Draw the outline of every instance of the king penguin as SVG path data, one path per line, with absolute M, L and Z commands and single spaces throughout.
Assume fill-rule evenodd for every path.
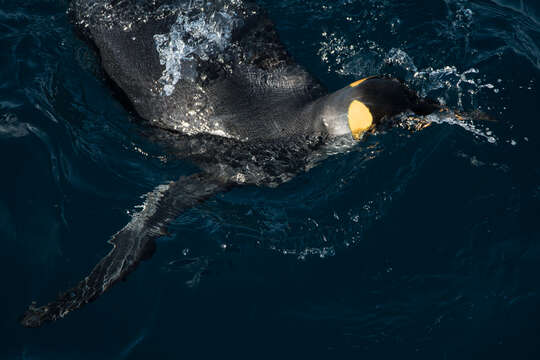
M 246 184 L 275 187 L 289 180 L 299 173 L 313 167 L 313 156 L 338 139 L 346 138 L 354 142 L 383 127 L 391 127 L 399 113 L 410 112 L 420 116 L 429 114 L 442 108 L 436 102 L 422 98 L 400 81 L 385 76 L 372 76 L 357 81 L 331 94 L 310 74 L 293 60 L 279 40 L 274 25 L 254 1 L 242 0 L 71 0 L 68 14 L 78 34 L 96 50 L 105 74 L 128 101 L 129 105 L 143 122 L 144 131 L 151 139 L 160 143 L 168 153 L 195 165 L 200 172 L 159 185 L 147 195 L 141 211 L 132 216 L 131 221 L 109 239 L 113 249 L 75 286 L 59 295 L 56 300 L 38 307 L 32 304 L 22 317 L 20 322 L 27 327 L 37 327 L 60 318 L 94 300 L 134 270 L 142 260 L 148 259 L 156 249 L 155 240 L 166 233 L 167 226 L 183 212 L 219 193 Z

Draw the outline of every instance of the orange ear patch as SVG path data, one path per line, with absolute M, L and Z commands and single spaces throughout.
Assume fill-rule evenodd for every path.
M 353 100 L 350 104 L 348 110 L 348 121 L 350 129 L 354 139 L 358 140 L 364 132 L 368 130 L 371 126 L 373 122 L 373 117 L 370 111 L 367 106 L 363 103 L 357 100 Z
M 366 80 L 368 78 L 364 78 L 359 80 L 358 80 L 354 82 L 349 85 L 351 87 L 355 87 L 357 86 Z
M 373 78 L 373 76 L 368 76 L 370 77 L 363 78 L 354 82 L 349 85 L 351 87 L 355 87 L 359 85 L 363 82 L 371 78 Z

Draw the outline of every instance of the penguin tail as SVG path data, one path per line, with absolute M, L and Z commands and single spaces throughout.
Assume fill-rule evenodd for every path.
M 48 322 L 52 322 L 64 317 L 69 313 L 80 308 L 86 304 L 93 301 L 119 281 L 135 270 L 141 261 L 149 259 L 154 253 L 156 246 L 155 240 L 161 236 L 165 235 L 167 226 L 180 214 L 213 196 L 217 193 L 227 191 L 232 187 L 232 183 L 227 183 L 207 173 L 197 173 L 157 187 L 152 191 L 144 196 L 145 201 L 141 211 L 133 215 L 130 222 L 108 240 L 114 247 L 93 269 L 90 273 L 74 287 L 59 295 L 56 300 L 37 308 L 34 302 L 22 316 L 20 320 L 22 326 L 36 328 Z

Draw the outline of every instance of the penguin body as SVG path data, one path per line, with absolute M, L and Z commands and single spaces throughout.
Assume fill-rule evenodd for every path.
M 378 77 L 363 79 L 331 94 L 309 73 L 294 62 L 281 43 L 271 22 L 253 1 L 244 0 L 72 0 L 69 12 L 77 30 L 98 52 L 104 72 L 127 99 L 139 117 L 144 120 L 144 131 L 148 136 L 164 145 L 169 153 L 193 162 L 201 171 L 160 185 L 146 195 L 142 210 L 132 216 L 131 221 L 111 237 L 112 250 L 77 285 L 58 296 L 56 300 L 39 307 L 31 305 L 21 319 L 22 326 L 37 327 L 60 318 L 94 300 L 132 272 L 140 262 L 149 258 L 155 250 L 155 240 L 167 233 L 167 227 L 179 215 L 216 194 L 243 184 L 275 187 L 314 166 L 324 148 L 339 138 L 360 139 L 364 133 L 392 124 L 392 117 L 407 110 L 424 115 L 439 108 L 436 103 L 422 99 L 397 80 Z

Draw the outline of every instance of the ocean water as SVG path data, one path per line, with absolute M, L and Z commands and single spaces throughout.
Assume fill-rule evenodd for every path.
M 540 5 L 537 1 L 497 0 L 403 0 L 260 1 L 274 21 L 281 38 L 295 59 L 334 91 L 365 75 L 386 74 L 400 77 L 423 95 L 436 98 L 455 109 L 484 111 L 497 121 L 458 122 L 438 117 L 426 130 L 414 133 L 399 128 L 371 137 L 354 151 L 334 155 L 314 169 L 275 189 L 239 188 L 199 206 L 176 220 L 153 258 L 95 302 L 57 322 L 38 329 L 24 329 L 17 320 L 32 300 L 44 303 L 82 278 L 109 249 L 106 239 L 126 223 L 145 193 L 164 181 L 193 171 L 191 165 L 168 158 L 161 148 L 142 136 L 131 116 L 116 99 L 101 74 L 95 54 L 75 34 L 65 15 L 67 0 L 0 0 L 0 197 L 1 285 L 0 359 L 204 359 L 208 358 L 435 359 L 540 359 L 540 39 Z

